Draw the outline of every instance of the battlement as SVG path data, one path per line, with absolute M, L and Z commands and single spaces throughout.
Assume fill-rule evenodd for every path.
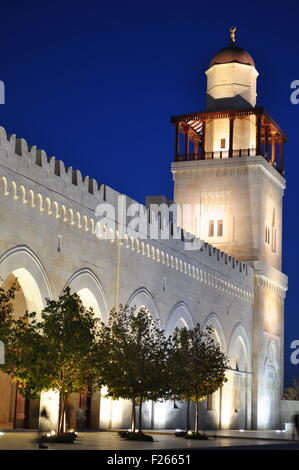
M 2 184 L 1 193 L 41 211 L 43 211 L 67 224 L 75 226 L 84 233 L 96 235 L 100 238 L 107 238 L 107 227 L 96 220 L 95 210 L 100 203 L 107 203 L 113 205 L 116 214 L 120 195 L 125 199 L 126 207 L 133 203 L 138 204 L 142 210 L 146 211 L 145 206 L 103 184 L 99 184 L 95 179 L 88 176 L 83 176 L 80 171 L 64 165 L 63 161 L 59 160 L 54 157 L 48 157 L 45 151 L 37 149 L 36 146 L 29 147 L 25 139 L 18 138 L 14 135 L 7 136 L 5 129 L 0 126 L 0 165 L 6 169 L 5 176 L 0 175 L 0 180 Z M 229 278 L 252 289 L 252 268 L 245 263 L 237 260 L 209 244 L 197 240 L 200 245 L 200 249 L 190 251 L 184 249 L 184 238 L 183 231 L 174 223 L 173 232 L 180 233 L 180 238 L 160 239 L 152 239 L 137 232 L 129 233 L 121 243 L 131 250 L 163 263 L 172 268 L 197 279 L 202 276 L 200 267 L 198 263 L 207 267 L 211 276 L 217 278 L 217 272 L 224 274 Z M 121 222 L 116 219 L 115 230 L 110 238 L 118 240 Z M 27 183 L 21 182 L 19 177 L 25 177 Z M 126 220 L 122 225 L 128 225 Z

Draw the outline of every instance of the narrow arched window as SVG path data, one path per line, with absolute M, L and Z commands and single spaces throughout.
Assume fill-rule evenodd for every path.
M 268 244 L 270 244 L 270 228 L 266 226 L 265 231 L 265 242 Z
M 214 235 L 214 222 L 215 221 L 211 220 L 209 222 L 209 237 L 213 237 Z
M 218 220 L 217 229 L 217 235 L 218 237 L 222 237 L 223 235 L 223 220 Z
M 273 210 L 272 221 L 272 242 L 271 244 L 272 252 L 276 253 L 276 234 L 275 217 L 275 209 Z

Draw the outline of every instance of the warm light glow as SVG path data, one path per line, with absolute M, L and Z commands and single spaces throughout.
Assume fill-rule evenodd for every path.
M 59 393 L 58 391 L 50 390 L 51 391 L 43 392 L 41 393 L 40 404 L 40 410 L 43 410 L 45 408 L 52 426 L 53 428 L 57 428 L 58 427 L 58 423 L 59 401 Z M 55 435 L 55 431 L 51 431 L 54 432 Z
M 167 407 L 167 403 L 165 402 L 156 402 L 154 406 L 155 406 L 154 411 L 154 417 L 155 427 L 161 428 L 165 426 L 166 417 Z
M 106 397 L 108 391 L 107 387 L 102 387 L 101 392 L 100 416 L 100 423 L 102 428 L 110 428 L 111 412 L 111 404 L 112 400 L 111 399 Z
M 37 283 L 31 274 L 24 268 L 20 268 L 13 271 L 13 274 L 17 279 L 22 289 L 22 291 L 26 301 L 26 305 L 29 312 L 35 312 L 40 313 L 44 306 L 43 300 Z M 40 318 L 37 319 L 40 320 Z
M 92 308 L 96 316 L 100 318 L 101 314 L 98 303 L 95 297 L 91 291 L 87 288 L 80 289 L 77 293 L 81 300 L 85 308 Z
M 121 427 L 122 425 L 123 409 L 125 400 L 120 399 L 118 400 L 112 400 L 111 407 L 111 423 L 112 427 Z

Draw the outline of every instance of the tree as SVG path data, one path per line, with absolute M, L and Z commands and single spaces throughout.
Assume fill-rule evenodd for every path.
M 289 387 L 285 389 L 284 395 L 283 398 L 287 400 L 299 400 L 299 381 L 295 378 L 297 377 L 293 377 L 292 380 L 292 386 Z
M 25 313 L 21 318 L 12 320 L 10 331 L 6 336 L 5 353 L 5 364 L 1 366 L 2 370 L 11 376 L 21 394 L 26 398 L 37 398 L 41 391 L 51 388 L 48 351 L 41 335 L 36 330 L 35 326 L 30 323 L 29 314 Z
M 60 401 L 58 427 L 58 433 L 63 432 L 65 407 L 69 393 L 87 393 L 95 383 L 95 379 L 98 375 L 94 359 L 100 326 L 99 320 L 95 318 L 93 311 L 84 307 L 79 297 L 76 293 L 71 294 L 70 288 L 66 288 L 57 300 L 46 299 L 46 306 L 39 316 L 35 312 L 26 314 L 19 319 L 14 321 L 8 339 L 7 360 L 5 366 L 5 371 L 10 374 L 17 383 L 22 394 L 26 397 L 34 398 L 44 391 L 53 389 L 60 392 Z
M 122 398 L 132 400 L 132 410 L 131 429 L 134 433 L 136 429 L 136 419 L 135 408 L 137 401 L 139 405 L 139 431 L 142 431 L 142 405 L 145 400 L 157 400 L 166 396 L 169 386 L 167 378 L 168 354 L 170 343 L 165 337 L 163 331 L 159 329 L 157 322 L 152 319 L 148 311 L 142 307 L 138 309 L 120 305 L 118 310 L 113 309 L 110 314 L 109 323 L 103 328 L 100 355 L 104 350 L 107 360 L 101 366 L 102 373 L 101 377 L 104 384 L 108 389 L 108 396 L 114 399 Z
M 213 328 L 207 327 L 205 331 L 201 331 L 199 323 L 193 329 L 189 330 L 185 327 L 181 329 L 177 328 L 172 337 L 172 351 L 169 362 L 169 366 L 172 376 L 171 382 L 173 389 L 173 394 L 177 399 L 195 402 L 195 434 L 199 433 L 199 403 L 203 401 L 207 395 L 214 393 L 217 390 L 227 381 L 225 375 L 228 359 L 226 355 L 222 352 L 219 344 L 215 343 L 212 337 Z
M 16 284 L 13 284 L 10 288 L 6 289 L 0 286 L 0 339 L 5 343 L 8 335 L 12 326 L 13 320 L 13 302 L 15 298 L 15 292 L 17 289 Z M 2 280 L 0 277 L 0 283 Z
M 5 363 L 0 365 L 0 369 L 12 377 L 13 381 L 17 383 L 18 390 L 27 398 L 35 398 L 39 395 L 40 391 L 46 387 L 46 376 L 42 369 L 47 370 L 47 363 L 43 358 L 45 357 L 44 350 L 44 344 L 41 337 L 30 323 L 29 318 L 27 313 L 18 319 L 14 318 L 14 307 L 13 302 L 15 298 L 15 294 L 18 288 L 15 282 L 9 289 L 0 288 L 0 339 L 5 343 Z

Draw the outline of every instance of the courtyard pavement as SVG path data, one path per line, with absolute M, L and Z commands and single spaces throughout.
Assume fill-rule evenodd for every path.
M 157 431 L 151 433 L 155 442 L 133 442 L 124 440 L 118 436 L 117 432 L 82 432 L 74 444 L 52 444 L 48 445 L 48 450 L 124 450 L 128 451 L 133 450 L 173 450 L 178 449 L 182 450 L 195 449 L 218 449 L 222 448 L 249 449 L 253 448 L 264 449 L 286 449 L 299 450 L 299 441 L 292 441 L 290 433 L 278 433 L 270 431 L 247 431 L 243 432 L 235 431 L 225 431 L 206 432 L 210 436 L 209 440 L 198 441 L 188 440 L 171 435 L 169 430 L 158 434 Z M 0 450 L 33 450 L 37 449 L 36 439 L 38 433 L 31 431 L 9 431 L 0 436 Z M 219 435 L 215 437 L 210 437 L 215 434 Z

